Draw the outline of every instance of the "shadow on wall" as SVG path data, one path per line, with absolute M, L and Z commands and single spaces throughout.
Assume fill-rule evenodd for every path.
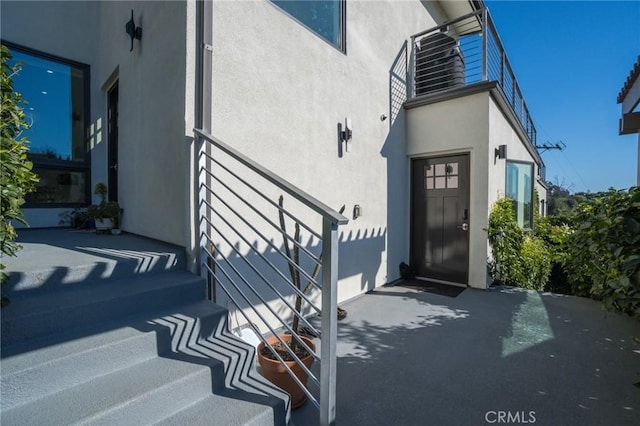
M 387 198 L 386 202 L 387 210 L 387 283 L 399 278 L 398 265 L 402 262 L 408 260 L 408 207 L 409 203 L 408 198 L 409 191 L 408 182 L 408 164 L 406 142 L 406 132 L 405 111 L 403 107 L 409 88 L 407 77 L 408 44 L 405 40 L 389 70 L 389 132 L 381 150 L 381 154 L 387 161 L 386 171 L 387 181 Z
M 216 272 L 216 301 L 220 306 L 246 308 L 250 305 L 257 307 L 264 320 L 250 310 L 246 314 L 265 332 L 281 329 L 283 325 L 281 319 L 290 325 L 292 319 L 296 293 L 292 287 L 292 282 L 284 244 L 270 240 L 268 248 L 259 250 L 260 242 L 254 239 L 250 249 L 236 242 L 232 248 L 225 243 L 227 254 L 217 251 L 210 269 Z M 340 280 L 359 276 L 361 292 L 372 290 L 375 286 L 385 246 L 386 232 L 382 229 L 352 231 L 340 233 L 339 240 L 338 289 L 340 293 Z M 317 239 L 310 237 L 300 250 L 299 259 L 301 288 L 309 300 L 302 303 L 302 312 L 308 316 L 321 313 L 312 304 L 319 308 L 321 304 L 321 269 L 314 275 L 316 263 L 314 259 L 319 259 L 322 247 Z M 265 322 L 271 327 L 266 327 Z

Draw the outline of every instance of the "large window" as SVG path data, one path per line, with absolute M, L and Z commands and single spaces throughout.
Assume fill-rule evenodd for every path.
M 341 50 L 345 51 L 345 0 L 270 0 L 276 5 L 285 11 L 318 35 Z
M 89 155 L 87 149 L 85 133 L 88 117 L 88 66 L 69 62 L 46 55 L 40 54 L 9 44 L 13 63 L 20 63 L 18 74 L 13 79 L 14 89 L 23 95 L 25 117 L 30 126 L 23 134 L 29 141 L 29 156 L 34 164 L 34 170 L 40 179 L 35 192 L 27 196 L 27 206 L 62 204 L 79 204 L 86 203 L 90 196 L 88 189 Z
M 506 196 L 512 199 L 517 222 L 521 228 L 533 229 L 533 177 L 534 167 L 532 163 L 507 161 L 506 166 Z

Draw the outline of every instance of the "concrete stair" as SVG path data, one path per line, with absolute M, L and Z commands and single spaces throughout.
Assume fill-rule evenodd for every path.
M 284 425 L 289 421 L 288 396 L 263 379 L 255 370 L 255 349 L 228 332 L 226 310 L 205 300 L 205 280 L 184 271 L 184 263 L 175 262 L 168 268 L 145 269 L 131 268 L 130 259 L 119 259 L 110 251 L 113 275 L 97 275 L 91 273 L 92 262 L 67 266 L 64 277 L 73 279 L 62 283 L 51 276 L 49 267 L 24 273 L 9 269 L 12 279 L 4 293 L 10 296 L 12 302 L 2 310 L 2 331 L 0 423 L 10 425 L 65 425 L 69 424 L 104 425 Z

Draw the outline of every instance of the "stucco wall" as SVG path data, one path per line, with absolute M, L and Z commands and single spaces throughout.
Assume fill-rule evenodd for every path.
M 407 155 L 411 158 L 445 155 L 460 152 L 470 152 L 470 213 L 469 286 L 484 288 L 490 283 L 486 270 L 487 259 L 490 254 L 486 232 L 490 210 L 497 199 L 505 195 L 506 173 L 506 160 L 496 158 L 495 150 L 500 145 L 507 145 L 507 159 L 534 162 L 533 158 L 511 123 L 503 112 L 494 98 L 492 91 L 487 90 L 482 92 L 443 101 L 413 107 L 407 110 Z M 541 194 L 541 198 L 546 197 L 546 192 L 542 186 L 537 184 L 537 188 Z M 410 183 L 407 175 L 407 188 Z M 537 175 L 538 166 L 534 168 Z
M 240 2 L 215 2 L 213 13 L 214 39 L 213 66 L 212 133 L 335 209 L 345 204 L 345 215 L 350 216 L 355 204 L 362 206 L 364 215 L 341 229 L 339 300 L 343 300 L 397 278 L 399 262 L 408 260 L 406 221 L 408 216 L 406 185 L 407 168 L 404 114 L 401 107 L 406 91 L 404 76 L 406 59 L 404 43 L 410 35 L 435 25 L 427 7 L 437 13 L 433 5 L 416 2 L 379 1 L 373 2 L 347 2 L 347 54 L 328 43 L 267 1 L 244 1 Z M 351 118 L 353 129 L 353 151 L 340 156 L 337 129 L 346 117 Z M 385 114 L 390 118 L 381 122 L 380 115 Z
M 91 112 L 88 133 L 92 165 L 90 188 L 97 182 L 107 182 L 107 92 L 115 80 L 119 79 L 119 202 L 124 209 L 123 228 L 127 231 L 182 245 L 186 244 L 185 229 L 185 201 L 187 149 L 185 139 L 190 134 L 193 121 L 193 85 L 186 82 L 187 66 L 193 67 L 193 21 L 187 25 L 187 9 L 194 10 L 194 2 L 153 2 L 121 1 L 117 2 L 2 2 L 2 38 L 33 49 L 90 65 L 90 84 Z M 33 226 L 58 226 L 60 209 L 25 209 L 26 216 Z M 129 39 L 124 29 L 133 8 L 135 23 L 143 29 L 142 41 L 135 41 L 133 52 L 129 52 Z
M 417 107 L 407 110 L 407 155 L 412 158 L 443 155 L 462 152 L 470 152 L 470 166 L 469 275 L 469 286 L 486 288 L 486 231 L 487 193 L 486 189 L 489 178 L 488 173 L 487 156 L 490 124 L 488 118 L 488 91 L 467 96 Z M 407 174 L 405 186 L 410 187 L 409 178 Z
M 39 2 L 9 1 L 2 1 L 0 5 L 0 37 L 4 40 L 29 48 L 70 60 L 90 65 L 94 61 L 98 35 L 95 30 L 98 22 L 99 2 L 57 2 L 43 1 Z M 58 226 L 60 213 L 71 209 L 59 208 L 52 209 L 44 208 L 31 209 L 25 208 L 25 217 L 32 227 Z M 99 89 L 93 84 L 90 89 L 91 103 L 90 107 L 92 112 L 100 109 L 102 105 Z M 105 158 L 104 143 L 92 149 L 92 159 Z

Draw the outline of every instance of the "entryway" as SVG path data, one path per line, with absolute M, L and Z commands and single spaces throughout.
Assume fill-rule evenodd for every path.
M 108 91 L 108 191 L 108 200 L 118 202 L 118 112 L 119 86 L 117 81 Z
M 468 285 L 469 255 L 469 153 L 447 156 L 413 159 L 411 167 L 411 247 L 410 262 L 418 277 L 448 284 Z

